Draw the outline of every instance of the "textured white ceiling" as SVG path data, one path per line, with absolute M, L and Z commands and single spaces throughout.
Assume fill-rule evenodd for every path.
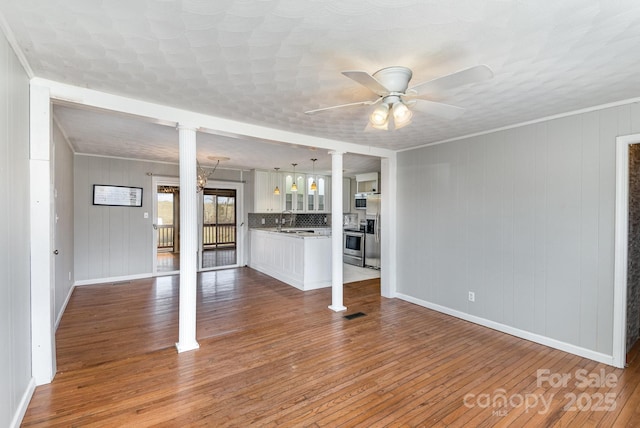
M 48 79 L 268 127 L 375 147 L 403 149 L 589 107 L 640 96 L 640 3 L 636 0 L 333 0 L 312 1 L 290 0 L 63 0 L 0 0 L 2 13 L 36 76 Z M 467 108 L 463 117 L 450 121 L 416 113 L 412 125 L 393 132 L 364 132 L 370 107 L 354 107 L 308 116 L 303 111 L 375 98 L 372 93 L 339 73 L 344 70 L 363 70 L 372 73 L 385 66 L 402 65 L 414 70 L 411 85 L 478 64 L 486 64 L 494 70 L 494 79 L 432 95 L 432 99 Z M 113 139 L 137 137 L 141 144 L 169 159 L 171 149 L 145 136 L 166 133 L 147 124 L 121 126 L 114 122 L 125 118 L 117 117 L 101 130 L 113 132 Z M 73 114 L 56 107 L 58 117 L 79 151 L 105 151 L 105 141 L 88 141 L 88 124 L 70 123 L 83 119 L 83 113 Z M 123 157 L 136 157 L 145 150 L 139 146 L 132 155 L 133 145 L 120 145 Z M 253 163 L 249 152 L 228 157 Z M 257 152 L 265 156 L 276 147 L 266 146 Z M 275 167 L 277 158 L 262 158 Z M 126 130 L 132 134 L 122 135 L 112 129 Z M 100 119 L 89 122 L 99 127 Z
M 86 154 L 175 163 L 179 163 L 178 144 L 178 132 L 174 128 L 145 121 L 138 118 L 102 111 L 90 110 L 54 104 L 54 117 L 76 152 Z M 254 140 L 240 139 L 198 132 L 197 137 L 197 147 L 198 159 L 202 166 L 214 166 L 216 162 L 208 159 L 210 157 L 226 157 L 230 159 L 221 161 L 219 168 L 242 169 L 264 169 L 281 168 L 281 171 L 292 171 L 292 163 L 297 163 L 296 172 L 314 172 L 313 158 L 317 159 L 315 166 L 315 173 L 331 174 L 331 157 L 326 150 L 281 143 Z M 380 170 L 380 160 L 376 157 L 346 153 L 343 157 L 344 175 L 351 176 L 360 173 Z

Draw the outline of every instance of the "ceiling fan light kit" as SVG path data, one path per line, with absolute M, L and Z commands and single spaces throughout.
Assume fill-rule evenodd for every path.
M 388 120 L 389 109 L 389 105 L 385 103 L 382 103 L 374 109 L 370 116 L 370 121 L 371 125 L 375 128 L 384 127 L 386 128 Z
M 413 112 L 409 107 L 418 111 L 451 120 L 457 118 L 464 112 L 464 108 L 428 100 L 429 93 L 436 93 L 460 86 L 493 78 L 493 71 L 487 65 L 477 65 L 425 82 L 409 87 L 409 83 L 413 74 L 409 68 L 400 66 L 387 67 L 377 71 L 372 75 L 364 71 L 343 71 L 343 75 L 366 87 L 379 97 L 375 100 L 363 101 L 329 107 L 306 111 L 306 115 L 339 108 L 364 105 L 372 105 L 380 103 L 369 116 L 369 122 L 372 128 L 385 130 L 389 130 L 389 112 L 393 117 L 394 129 L 399 129 L 411 123 Z
M 393 105 L 393 113 L 395 128 L 398 129 L 403 127 L 411 123 L 411 121 L 413 114 L 409 108 L 403 102 L 399 101 Z

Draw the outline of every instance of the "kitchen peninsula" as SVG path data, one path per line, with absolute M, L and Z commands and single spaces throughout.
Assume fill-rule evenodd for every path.
M 250 230 L 250 267 L 304 291 L 331 286 L 332 271 L 331 266 L 331 243 L 330 228 L 284 228 L 280 230 L 276 228 L 255 228 Z

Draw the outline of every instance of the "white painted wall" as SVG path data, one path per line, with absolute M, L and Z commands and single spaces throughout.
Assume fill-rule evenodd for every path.
M 615 136 L 640 132 L 640 107 L 636 104 L 627 104 L 400 153 L 398 157 L 398 292 L 401 297 L 536 340 L 604 361 L 612 355 L 613 317 L 615 158 Z M 468 291 L 475 291 L 475 303 L 468 302 Z
M 29 162 L 29 80 L 3 34 L 0 39 L 0 178 L 3 206 L 0 210 L 0 295 L 0 379 L 0 426 L 10 427 L 19 425 L 35 387 L 31 372 L 30 311 L 30 237 Z
M 112 158 L 81 155 L 74 155 L 74 221 L 75 283 L 141 276 L 151 276 L 153 271 L 153 222 L 152 177 L 146 173 L 162 176 L 179 176 L 178 165 Z M 94 184 L 123 185 L 143 188 L 143 206 L 139 208 L 133 207 L 92 206 L 92 192 Z M 219 169 L 211 179 L 240 180 L 240 171 Z M 145 219 L 143 213 L 149 212 L 149 218 Z

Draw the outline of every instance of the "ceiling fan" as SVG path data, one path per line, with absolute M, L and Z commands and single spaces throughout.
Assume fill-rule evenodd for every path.
M 412 110 L 423 112 L 447 119 L 454 119 L 458 117 L 464 112 L 464 108 L 425 99 L 423 97 L 448 89 L 493 78 L 493 71 L 487 65 L 477 65 L 409 87 L 409 83 L 412 77 L 412 71 L 408 68 L 400 66 L 387 67 L 377 71 L 372 75 L 364 71 L 343 71 L 342 74 L 367 88 L 377 95 L 376 99 L 310 110 L 304 113 L 313 114 L 329 110 L 354 106 L 379 104 L 370 115 L 369 124 L 372 128 L 387 130 L 390 124 L 389 116 L 393 118 L 393 126 L 398 129 L 409 124 L 413 115 Z

